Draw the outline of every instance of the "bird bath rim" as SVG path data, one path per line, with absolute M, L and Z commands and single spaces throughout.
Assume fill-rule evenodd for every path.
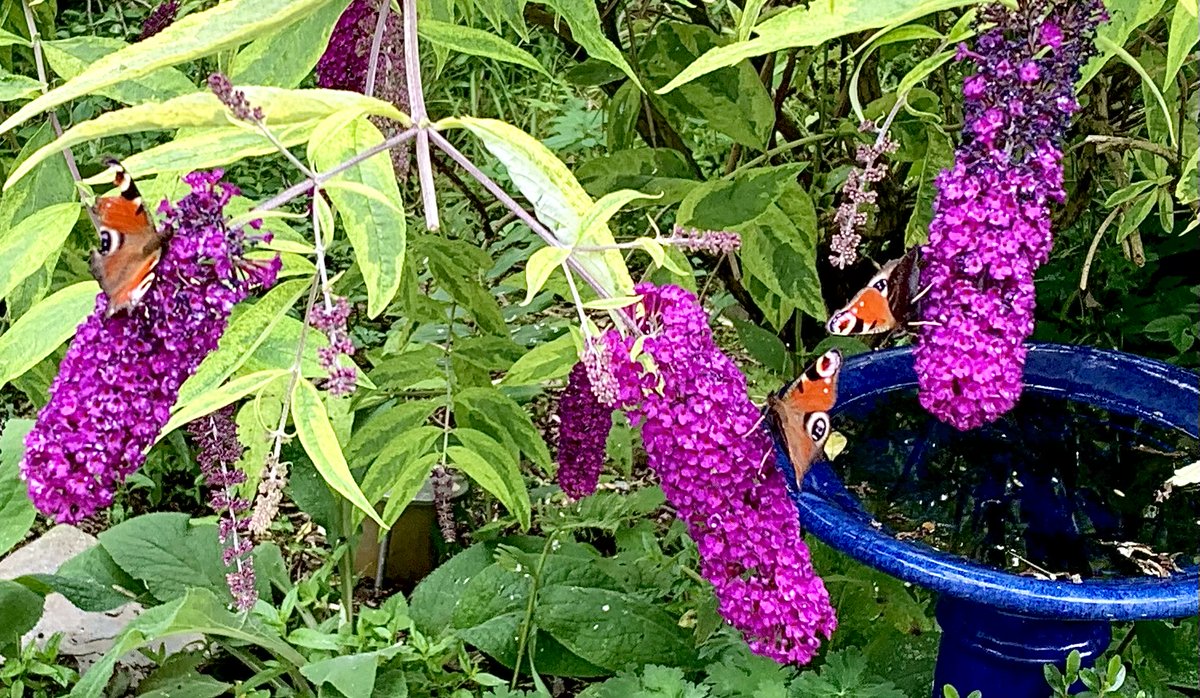
M 871 518 L 824 460 L 816 464 L 806 478 L 802 494 L 788 487 L 805 529 L 830 546 L 894 577 L 945 594 L 986 604 L 1001 611 L 1066 620 L 1131 620 L 1186 617 L 1200 614 L 1200 570 L 1194 565 L 1168 578 L 1136 577 L 1085 580 L 1079 583 L 1035 579 L 1000 570 L 934 548 L 920 541 L 902 541 L 870 525 Z M 1200 439 L 1200 378 L 1185 369 L 1129 354 L 1080 346 L 1029 342 L 1025 371 L 1025 391 L 1064 398 L 1132 416 Z M 917 386 L 911 346 L 856 355 L 845 360 L 839 380 L 839 404 L 830 412 L 833 416 L 857 402 Z M 794 471 L 776 444 L 777 463 L 789 483 L 794 482 Z

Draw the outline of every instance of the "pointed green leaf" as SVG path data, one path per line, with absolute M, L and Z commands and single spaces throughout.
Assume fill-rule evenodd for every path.
M 447 453 L 451 461 L 465 474 L 497 498 L 517 519 L 523 529 L 529 529 L 531 516 L 531 503 L 517 464 L 504 446 L 485 434 L 475 429 L 454 429 L 454 435 L 462 445 L 448 447 Z
M 527 306 L 540 291 L 553 272 L 570 257 L 572 252 L 571 248 L 548 246 L 539 249 L 532 254 L 526 264 L 526 279 L 527 295 L 521 305 Z
M 361 186 L 378 192 L 381 196 L 365 196 L 343 187 L 328 188 L 327 192 L 337 209 L 347 235 L 354 249 L 355 258 L 367 284 L 369 317 L 375 318 L 388 306 L 399 288 L 406 247 L 406 223 L 395 173 L 388 153 L 382 152 L 337 176 L 339 181 Z M 359 152 L 383 141 L 382 133 L 364 118 L 358 118 L 327 137 L 315 150 L 313 157 L 314 165 L 320 169 L 328 169 Z
M 566 166 L 539 141 L 517 128 L 498 120 L 469 117 L 443 119 L 438 125 L 442 128 L 463 127 L 481 139 L 489 152 L 501 161 L 518 190 L 531 202 L 538 217 L 555 235 L 564 248 L 578 244 L 581 219 L 591 210 L 593 202 Z M 632 292 L 633 282 L 620 253 L 615 249 L 597 253 L 577 254 L 577 262 L 611 295 L 627 295 Z M 604 225 L 592 232 L 588 244 L 606 246 L 615 244 L 611 231 Z
M 76 203 L 64 203 L 50 206 L 32 214 L 8 230 L 0 234 L 0 259 L 4 260 L 0 268 L 0 299 L 4 298 L 25 278 L 40 268 L 47 258 L 61 247 L 80 216 L 80 205 Z
M 115 38 L 95 36 L 79 36 L 42 43 L 47 62 L 56 74 L 65 80 L 69 80 L 103 57 L 128 46 L 126 42 Z M 179 69 L 163 68 L 150 73 L 137 76 L 97 90 L 96 93 L 124 104 L 138 104 L 151 101 L 158 101 L 198 91 L 196 87 Z
M 542 4 L 549 6 L 566 21 L 571 31 L 571 37 L 587 51 L 588 55 L 592 58 L 604 61 L 620 69 L 641 89 L 640 82 L 636 73 L 628 63 L 618 47 L 613 44 L 604 34 L 597 6 L 593 0 L 542 0 Z
M 974 4 L 978 0 L 891 0 L 887 2 L 872 0 L 838 0 L 811 3 L 786 9 L 755 26 L 756 37 L 709 50 L 656 92 L 665 94 L 690 81 L 724 67 L 734 65 L 745 59 L 791 48 L 819 45 L 831 39 L 891 25 L 902 24 L 938 11 Z
M 201 395 L 215 389 L 236 372 L 272 332 L 287 311 L 292 308 L 310 284 L 306 279 L 288 281 L 278 284 L 254 304 L 243 308 L 231 321 L 219 340 L 217 349 L 204 358 L 194 374 L 187 379 L 181 387 L 175 404 L 182 407 Z
M 11 173 L 3 188 L 9 188 L 39 162 L 70 147 L 96 139 L 145 131 L 172 130 L 189 127 L 228 127 L 233 123 L 226 107 L 209 91 L 180 96 L 161 103 L 143 104 L 107 112 L 70 128 L 59 138 L 38 150 Z M 381 115 L 407 122 L 407 117 L 386 102 L 352 92 L 318 89 L 290 90 L 280 88 L 247 86 L 241 89 L 250 103 L 263 109 L 272 128 L 277 129 L 284 125 L 318 120 L 345 109 L 359 109 L 364 113 Z
M 22 316 L 6 331 L 0 336 L 0 387 L 28 370 L 48 356 L 65 341 L 74 335 L 77 327 L 95 307 L 99 286 L 93 281 L 85 281 L 63 288 L 40 302 Z
M 175 429 L 189 422 L 233 403 L 264 388 L 271 383 L 287 375 L 289 371 L 282 369 L 266 369 L 235 379 L 221 386 L 202 393 L 184 404 L 177 403 L 172 417 L 159 433 L 159 440 Z
M 1176 3 L 1172 17 L 1167 56 L 1167 60 L 1162 87 L 1163 92 L 1168 91 L 1175 80 L 1175 76 L 1186 60 L 1192 49 L 1200 39 L 1200 23 L 1198 19 L 1196 2 L 1191 3 L 1180 1 Z
M 160 69 L 233 48 L 272 30 L 300 20 L 335 0 L 227 0 L 207 10 L 187 15 L 154 36 L 107 55 L 92 63 L 73 79 L 24 106 L 0 125 L 0 133 L 4 133 L 42 112 L 82 96 L 93 93 L 120 82 L 132 80 Z
M 520 65 L 537 71 L 549 77 L 547 72 L 533 55 L 522 49 L 489 32 L 461 25 L 422 18 L 418 25 L 418 31 L 420 36 L 434 43 L 457 52 Z
M 9 102 L 28 98 L 40 92 L 43 88 L 44 84 L 33 78 L 24 75 L 16 74 L 0 69 L 0 102 Z
M 536 346 L 514 363 L 502 380 L 502 385 L 515 386 L 536 385 L 565 377 L 578 360 L 578 354 L 573 337 L 568 333 L 552 341 Z
M 541 435 L 533 423 L 528 412 L 511 398 L 493 387 L 465 388 L 454 395 L 456 424 L 482 431 L 522 452 L 533 462 L 548 472 L 553 468 L 550 453 Z
M 24 419 L 9 419 L 3 423 L 0 433 L 0 557 L 24 538 L 34 523 L 36 512 L 27 492 L 27 485 L 20 475 L 19 465 L 24 451 L 24 439 L 33 426 L 35 421 Z
M 292 393 L 292 418 L 301 443 L 317 470 L 330 488 L 342 495 L 352 504 L 372 518 L 383 528 L 388 528 L 354 480 L 336 437 L 325 406 L 316 387 L 309 380 L 299 380 Z
M 230 64 L 229 77 L 234 84 L 265 85 L 292 88 L 299 86 L 312 70 L 325 50 L 338 19 L 350 0 L 335 0 L 315 10 L 308 16 L 295 23 L 256 39 L 239 51 Z

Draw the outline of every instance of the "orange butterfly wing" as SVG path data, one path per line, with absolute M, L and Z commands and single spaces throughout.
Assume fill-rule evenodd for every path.
M 841 352 L 832 348 L 820 357 L 798 378 L 779 394 L 768 397 L 768 412 L 774 432 L 782 439 L 796 475 L 798 487 L 816 459 L 822 451 L 831 429 L 829 415 L 825 412 L 835 406 L 837 395 L 837 381 L 842 361 Z
M 121 165 L 115 161 L 109 161 L 116 171 L 114 183 L 120 190 L 120 195 L 100 197 L 92 208 L 100 237 L 100 249 L 92 251 L 90 269 L 108 298 L 107 316 L 136 306 L 154 279 L 153 271 L 162 257 L 164 241 L 146 211 L 141 197 L 133 181 Z

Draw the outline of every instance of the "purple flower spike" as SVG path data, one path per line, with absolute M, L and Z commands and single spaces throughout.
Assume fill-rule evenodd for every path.
M 560 399 L 558 407 L 559 422 L 558 465 L 557 479 L 564 492 L 574 500 L 593 494 L 605 459 L 607 439 L 612 425 L 611 419 L 612 409 L 601 403 L 594 393 L 587 366 L 583 361 L 574 366 L 569 376 L 567 387 Z
M 922 405 L 940 419 L 964 431 L 995 420 L 1014 406 L 1023 389 L 1024 341 L 1033 332 L 1035 295 L 1033 280 L 1036 269 L 1048 259 L 1052 244 L 1051 207 L 1065 200 L 1061 146 L 1075 109 L 1074 88 L 1082 64 L 1096 51 L 1091 41 L 1104 10 L 1099 0 L 1023 0 L 1015 11 L 995 4 L 980 11 L 978 23 L 992 27 L 979 35 L 974 52 L 960 48 L 960 57 L 977 63 L 978 72 L 964 79 L 964 141 L 957 151 L 954 167 L 940 173 L 928 245 L 924 248 L 922 282 L 932 284 L 922 309 L 924 320 L 936 323 L 920 327 L 914 352 Z
M 643 334 L 642 351 L 657 369 L 651 373 L 642 357 L 630 358 L 636 340 L 609 331 L 604 338 L 612 346 L 610 368 L 621 387 L 619 400 L 634 424 L 640 424 L 650 467 L 657 473 L 665 494 L 699 547 L 702 575 L 713 584 L 722 616 L 743 634 L 753 651 L 781 662 L 808 663 L 836 627 L 836 618 L 823 582 L 814 571 L 783 477 L 773 464 L 774 453 L 767 431 L 757 427 L 761 411 L 749 400 L 744 376 L 714 342 L 705 311 L 690 292 L 678 287 L 641 284 L 635 290 L 644 297 L 638 319 Z
M 163 202 L 161 229 L 168 239 L 167 251 L 155 271 L 156 280 L 137 308 L 105 318 L 106 296 L 99 293 L 93 314 L 80 325 L 49 392 L 50 398 L 27 437 L 22 472 L 36 507 L 60 522 L 73 523 L 112 503 L 116 486 L 143 463 L 146 453 L 167 421 L 180 387 L 208 353 L 215 349 L 234 304 L 245 298 L 252 287 L 273 285 L 280 263 L 278 258 L 261 265 L 244 260 L 243 230 L 226 228 L 222 209 L 238 189 L 221 181 L 222 171 L 193 172 L 183 178 L 193 190 L 174 206 Z
M 179 4 L 177 0 L 163 0 L 148 13 L 143 21 L 141 33 L 138 38 L 139 42 L 159 33 L 174 22 L 178 14 Z

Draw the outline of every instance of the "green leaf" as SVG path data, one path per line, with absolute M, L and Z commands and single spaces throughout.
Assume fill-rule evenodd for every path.
M 154 174 L 207 169 L 226 165 L 253 157 L 277 155 L 279 149 L 260 132 L 237 126 L 228 126 L 207 129 L 181 136 L 123 159 L 122 164 L 131 172 L 135 172 L 143 179 Z M 273 133 L 284 146 L 292 147 L 307 141 L 318 122 L 314 120 L 271 128 Z M 105 177 L 104 172 L 84 181 L 95 184 Z
M 1163 78 L 1162 91 L 1166 93 L 1175 82 L 1175 77 L 1187 58 L 1192 49 L 1200 39 L 1200 21 L 1198 21 L 1197 5 L 1193 2 L 1177 1 L 1173 11 L 1168 46 L 1166 68 Z
M 273 382 L 287 375 L 290 371 L 283 369 L 265 369 L 234 379 L 223 385 L 200 394 L 185 404 L 180 404 L 168 422 L 159 433 L 159 440 L 175 429 L 189 422 L 233 403 L 268 386 Z
M 371 466 L 362 480 L 362 490 L 369 501 L 376 502 L 390 492 L 389 501 L 398 496 L 404 500 L 402 507 L 407 505 L 416 494 L 428 473 L 427 468 L 417 476 L 410 471 L 420 470 L 414 465 L 427 454 L 433 445 L 443 434 L 443 428 L 429 425 L 415 427 L 395 434 L 373 457 Z M 416 487 L 411 489 L 401 487 L 401 492 L 394 491 L 401 483 L 409 483 L 416 480 Z
M 716 180 L 694 187 L 681 203 L 677 216 L 679 225 L 712 230 L 738 230 L 740 226 L 757 218 L 767 211 L 795 181 L 803 165 L 790 164 L 776 167 L 753 168 L 740 171 L 730 180 Z
M 1153 95 L 1162 113 L 1171 143 L 1176 143 L 1176 137 L 1173 122 L 1173 115 L 1157 85 L 1142 64 L 1122 47 L 1114 43 L 1106 37 L 1099 35 L 1096 40 L 1096 45 L 1107 52 L 1118 57 L 1129 66 L 1141 77 L 1143 84 Z
M 577 245 L 595 245 L 612 244 L 599 241 L 611 238 L 611 234 L 608 229 L 608 222 L 618 211 L 629 203 L 639 199 L 658 199 L 658 196 L 644 194 L 635 190 L 624 189 L 606 194 L 589 206 L 578 222 L 579 231 L 574 237 Z
M 516 462 L 502 445 L 489 436 L 475 429 L 454 429 L 454 434 L 461 445 L 448 447 L 447 454 L 451 461 L 465 474 L 497 498 L 517 519 L 524 530 L 530 528 L 531 506 L 527 490 Z
M 231 320 L 219 340 L 217 348 L 204 359 L 193 375 L 188 378 L 180 388 L 175 406 L 178 411 L 202 395 L 218 388 L 238 370 L 272 332 L 287 312 L 310 286 L 309 280 L 292 280 L 278 284 L 254 304 L 240 308 L 240 312 Z
M 14 580 L 45 594 L 55 592 L 62 595 L 75 606 L 81 610 L 92 612 L 104 612 L 123 606 L 133 600 L 133 595 L 123 593 L 112 586 L 98 583 L 94 580 L 56 574 L 36 574 L 21 577 Z
M 858 651 L 842 650 L 828 655 L 824 664 L 816 671 L 801 672 L 791 685 L 789 695 L 795 698 L 822 698 L 833 695 L 848 696 L 869 696 L 873 698 L 905 698 L 905 694 L 895 689 L 890 682 L 881 682 L 866 676 L 866 658 Z
M 300 441 L 316 468 L 330 488 L 342 495 L 352 504 L 372 518 L 383 528 L 388 528 L 366 498 L 351 474 L 331 424 L 324 404 L 316 387 L 307 380 L 301 380 L 296 383 L 292 396 L 292 417 Z
M 7 102 L 25 99 L 39 93 L 44 87 L 43 83 L 31 77 L 13 73 L 0 69 L 0 102 Z
M 105 112 L 95 118 L 73 126 L 59 138 L 36 151 L 10 174 L 4 188 L 8 189 L 39 162 L 68 148 L 91 140 L 146 131 L 171 130 L 189 127 L 230 127 L 231 119 L 227 109 L 213 93 L 205 91 L 176 97 L 161 103 L 143 104 Z M 322 119 L 341 110 L 357 109 L 366 114 L 375 114 L 403 120 L 408 118 L 388 103 L 353 92 L 318 89 L 288 90 L 279 88 L 247 86 L 241 89 L 250 103 L 262 108 L 273 128 Z M 296 0 L 297 6 L 306 2 L 328 2 L 332 0 Z M 222 3 L 219 8 L 238 4 L 243 1 Z
M 578 360 L 578 352 L 573 337 L 568 333 L 548 342 L 538 345 L 526 353 L 512 365 L 500 383 L 506 386 L 516 386 L 537 385 L 565 377 Z
M 0 648 L 18 641 L 22 635 L 33 628 L 41 618 L 45 597 L 32 591 L 23 585 L 13 581 L 0 579 Z
M 445 119 L 438 123 L 439 128 L 463 127 L 481 139 L 489 152 L 503 164 L 516 187 L 531 202 L 538 217 L 555 235 L 562 246 L 570 247 L 576 244 L 580 220 L 592 205 L 592 201 L 565 165 L 541 143 L 517 128 L 498 120 L 461 117 Z M 611 295 L 627 295 L 632 292 L 633 282 L 618 250 L 608 250 L 603 252 L 575 253 L 575 260 Z M 605 246 L 616 244 L 611 232 L 603 227 L 588 244 Z
M 378 455 L 392 439 L 419 426 L 424 425 L 439 405 L 440 401 L 430 400 L 414 400 L 379 409 L 363 426 L 356 428 L 346 450 L 347 459 L 355 469 L 373 463 Z
M 567 247 L 545 246 L 535 251 L 527 261 L 525 270 L 526 278 L 527 295 L 521 305 L 526 307 L 541 290 L 553 272 L 571 256 L 573 250 Z
M 651 93 L 650 99 L 679 132 L 686 133 L 693 130 L 692 123 L 699 119 L 708 128 L 728 136 L 737 143 L 759 150 L 765 149 L 775 123 L 775 107 L 772 99 L 753 65 L 746 59 L 703 76 L 668 94 Z M 707 51 L 729 42 L 705 26 L 675 22 L 661 22 L 639 53 L 639 63 L 646 72 L 647 84 L 653 88 L 661 86 Z
M 65 341 L 74 335 L 77 327 L 95 307 L 99 286 L 93 281 L 85 281 L 63 288 L 40 302 L 22 316 L 5 332 L 0 336 L 0 387 L 24 373 L 48 356 Z
M 154 682 L 154 687 L 147 689 L 147 682 L 143 682 L 139 687 L 138 698 L 215 698 L 226 695 L 233 685 L 194 671 Z
M 277 86 L 287 88 L 297 88 L 313 69 L 328 45 L 330 37 L 338 19 L 350 0 L 335 0 L 321 6 L 299 21 L 256 39 L 241 49 L 230 64 L 228 71 L 231 81 L 236 84 Z
M 674 666 L 689 665 L 695 661 L 695 651 L 690 638 L 672 617 L 656 605 L 623 593 L 606 589 L 553 584 L 539 590 L 535 612 L 535 623 L 574 653 L 589 662 L 614 672 L 629 665 L 658 664 Z
M 63 595 L 81 610 L 92 611 L 107 611 L 125 604 L 132 599 L 141 599 L 145 605 L 152 605 L 155 601 L 143 584 L 124 571 L 113 559 L 100 543 L 98 543 L 62 563 L 53 579 L 47 579 L 48 575 L 35 575 L 38 579 Z
M 763 329 L 752 323 L 733 316 L 731 319 L 738 333 L 739 338 L 751 356 L 765 367 L 776 373 L 786 374 L 788 365 L 788 351 L 786 347 L 776 334 Z
M 610 150 L 622 150 L 632 148 L 637 140 L 637 122 L 643 111 L 643 95 L 634 83 L 628 80 L 624 80 L 616 92 L 608 101 L 605 111 L 605 124 L 607 139 L 607 145 Z M 616 77 L 621 80 L 624 77 L 618 73 Z
M 935 12 L 972 4 L 975 0 L 894 0 L 887 2 L 868 0 L 837 0 L 833 2 L 816 2 L 783 10 L 754 27 L 757 37 L 709 50 L 656 92 L 665 94 L 704 75 L 750 58 L 791 48 L 819 45 L 831 39 L 891 25 L 902 24 Z
M 30 46 L 29 40 L 23 37 L 4 29 L 0 29 L 0 47 L 4 47 L 13 45 Z
M 96 36 L 77 36 L 42 43 L 46 61 L 57 75 L 65 80 L 76 77 L 90 65 L 110 54 L 127 47 L 126 42 L 115 38 Z M 197 88 L 181 71 L 171 68 L 165 68 L 146 74 L 142 74 L 95 91 L 95 93 L 124 104 L 138 104 L 151 101 L 158 101 L 194 92 Z
M 530 417 L 529 413 L 509 397 L 493 387 L 465 388 L 454 395 L 455 424 L 480 430 L 498 440 L 514 447 L 545 471 L 552 471 L 552 461 L 548 448 Z
M 679 151 L 666 148 L 639 148 L 616 152 L 589 160 L 579 166 L 576 173 L 581 183 L 591 196 L 600 196 L 619 189 L 633 189 L 660 195 L 660 199 L 654 201 L 654 205 L 667 206 L 680 202 L 698 183 L 685 158 Z
M 422 18 L 418 24 L 418 31 L 420 36 L 438 45 L 463 54 L 478 56 L 519 65 L 535 70 L 548 77 L 550 76 L 533 55 L 522 49 L 489 32 L 461 25 Z
M 905 74 L 901 80 L 896 90 L 898 97 L 906 99 L 909 92 L 940 67 L 955 57 L 955 51 L 951 50 L 942 52 L 926 58 L 920 62 Z
M 1125 45 L 1134 31 L 1158 15 L 1166 0 L 1105 0 L 1104 5 L 1110 19 L 1098 26 L 1096 46 L 1101 51 L 1082 67 L 1080 78 L 1075 85 L 1077 94 L 1101 70 L 1115 54 L 1109 46 L 1121 47 Z M 1101 39 L 1108 43 L 1102 46 Z
M 477 543 L 456 555 L 436 569 L 416 586 L 412 594 L 410 604 L 410 614 L 417 628 L 423 633 L 435 638 L 441 637 L 449 630 L 453 613 L 468 582 L 486 568 L 493 564 L 492 544 Z
M 378 191 L 386 201 L 394 202 L 390 206 L 376 198 L 364 196 L 342 188 L 331 188 L 326 191 L 337 209 L 347 235 L 355 251 L 355 258 L 367 284 L 369 317 L 375 318 L 388 306 L 399 288 L 404 262 L 406 239 L 406 223 L 395 173 L 388 153 L 382 152 L 338 176 L 338 180 L 360 185 Z M 314 149 L 313 162 L 319 169 L 328 169 L 359 152 L 383 141 L 383 135 L 367 120 L 359 118 L 333 133 Z
M 1137 229 L 1153 210 L 1158 197 L 1151 191 L 1135 201 L 1122 215 L 1117 232 L 1117 242 L 1123 241 Z
M 0 133 L 4 133 L 42 112 L 80 97 L 119 83 L 150 74 L 161 68 L 189 61 L 235 47 L 275 29 L 301 20 L 334 0 L 227 0 L 207 10 L 187 15 L 154 36 L 107 55 L 92 63 L 73 79 L 24 106 L 0 125 Z
M 571 31 L 571 38 L 585 49 L 590 57 L 604 61 L 618 68 L 627 75 L 632 82 L 641 88 L 637 74 L 628 63 L 619 49 L 604 35 L 597 6 L 592 0 L 542 0 L 542 3 L 551 8 L 566 21 Z
M 195 588 L 189 590 L 186 595 L 170 603 L 147 609 L 124 629 L 108 652 L 83 675 L 70 694 L 71 698 L 101 698 L 114 670 L 117 660 L 129 652 L 150 642 L 184 634 L 201 634 L 232 639 L 261 647 L 287 663 L 300 668 L 306 664 L 305 659 L 273 631 L 260 625 L 253 617 L 247 614 L 234 615 L 224 607 L 224 602 L 207 589 Z
M 15 418 L 4 421 L 0 438 L 0 557 L 22 540 L 31 528 L 36 517 L 36 512 L 27 493 L 27 485 L 20 476 L 20 463 L 24 450 L 24 439 L 33 426 L 35 421 Z
M 1184 166 L 1174 193 L 1180 204 L 1188 204 L 1196 200 L 1200 193 L 1200 177 L 1198 173 L 1200 169 L 1200 150 L 1195 150 Z
M 188 514 L 169 512 L 160 512 L 139 516 L 123 522 L 99 534 L 99 542 L 116 563 L 126 572 L 143 583 L 159 602 L 171 601 L 185 594 L 189 588 L 205 588 L 227 602 L 231 600 L 225 578 L 216 525 L 192 525 Z
M 917 192 L 913 210 L 905 229 L 905 249 L 925 243 L 928 236 L 928 228 L 933 216 L 933 204 L 937 194 L 936 177 L 942 170 L 951 166 L 954 159 L 954 148 L 950 139 L 941 129 L 931 125 L 925 129 L 927 142 L 924 158 L 909 177 L 917 177 Z
M 0 235 L 0 258 L 5 261 L 0 267 L 0 299 L 5 297 L 25 278 L 42 266 L 46 259 L 60 248 L 79 218 L 80 208 L 79 203 L 63 203 L 50 206 L 32 214 Z
M 328 684 L 346 698 L 370 698 L 374 690 L 379 656 L 376 652 L 362 653 L 338 656 L 311 663 L 301 668 L 301 674 L 319 687 Z M 321 693 L 326 693 L 322 688 Z

